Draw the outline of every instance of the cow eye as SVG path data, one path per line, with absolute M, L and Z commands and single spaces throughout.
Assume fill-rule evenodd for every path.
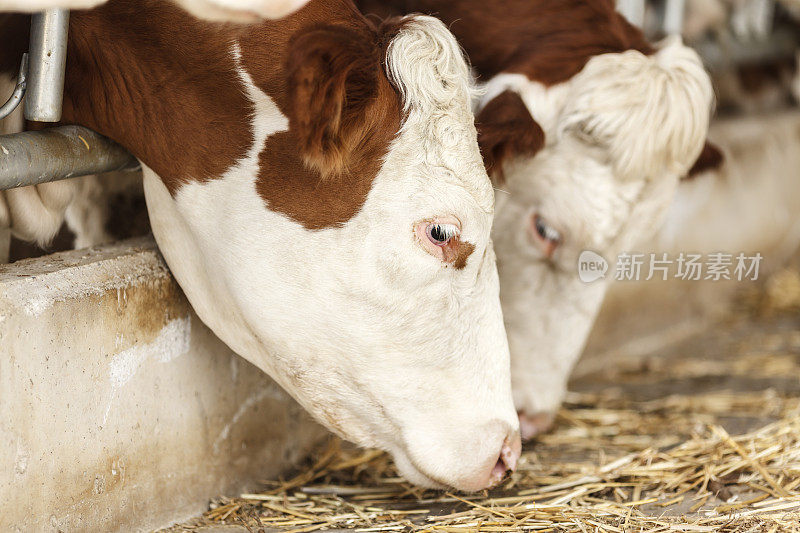
M 540 215 L 537 214 L 533 216 L 532 225 L 534 240 L 546 257 L 551 257 L 562 241 L 562 237 L 559 231 L 553 227 Z
M 429 241 L 437 246 L 444 246 L 454 237 L 458 235 L 458 227 L 452 224 L 440 223 L 432 223 L 427 226 L 426 231 Z

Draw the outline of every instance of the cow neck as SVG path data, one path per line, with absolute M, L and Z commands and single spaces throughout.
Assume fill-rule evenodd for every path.
M 244 50 L 242 62 L 258 88 L 274 99 L 281 110 L 285 111 L 284 55 L 293 32 L 320 21 L 349 23 L 355 10 L 345 0 L 315 1 L 286 19 L 249 26 L 210 23 L 196 19 L 169 3 L 156 0 L 113 0 L 91 11 L 75 11 L 71 18 L 63 122 L 84 125 L 119 142 L 157 174 L 173 195 L 184 183 L 218 178 L 237 161 L 244 157 L 254 141 L 251 120 L 255 108 L 244 90 L 233 51 L 237 43 Z

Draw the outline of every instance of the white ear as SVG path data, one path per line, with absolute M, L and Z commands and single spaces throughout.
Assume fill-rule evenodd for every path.
M 657 52 L 650 57 L 632 49 L 622 53 L 605 54 L 593 57 L 571 83 L 571 94 L 560 124 L 560 131 L 572 130 L 584 139 L 602 146 L 610 151 L 615 171 L 625 179 L 641 178 L 650 179 L 663 174 L 685 175 L 700 153 L 707 134 L 713 100 L 712 85 L 699 57 L 693 50 L 683 45 L 678 36 L 662 41 Z

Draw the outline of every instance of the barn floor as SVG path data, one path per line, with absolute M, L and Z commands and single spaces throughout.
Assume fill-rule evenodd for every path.
M 271 531 L 273 527 L 297 532 L 356 528 L 365 531 L 430 530 L 467 531 L 800 531 L 800 274 L 785 271 L 772 280 L 767 291 L 743 295 L 730 317 L 716 328 L 604 372 L 571 383 L 571 392 L 552 432 L 525 446 L 519 468 L 501 487 L 488 493 L 467 495 L 418 490 L 399 479 L 385 454 L 355 450 L 332 439 L 295 478 L 267 483 L 259 493 L 215 500 L 206 514 L 168 531 Z

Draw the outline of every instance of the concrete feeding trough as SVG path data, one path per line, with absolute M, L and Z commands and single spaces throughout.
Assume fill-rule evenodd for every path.
M 0 531 L 124 531 L 157 529 L 206 509 L 210 498 L 219 494 L 238 494 L 266 476 L 280 475 L 302 458 L 325 433 L 268 377 L 234 354 L 197 319 L 150 238 L 145 238 L 98 248 L 67 252 L 0 266 L 0 422 Z

